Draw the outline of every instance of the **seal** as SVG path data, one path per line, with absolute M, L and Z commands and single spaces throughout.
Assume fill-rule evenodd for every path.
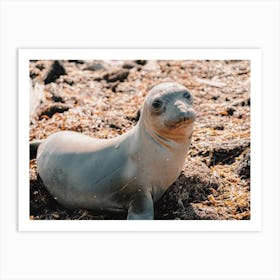
M 55 199 L 67 208 L 83 208 L 101 210 L 127 212 L 127 219 L 136 220 L 154 219 L 154 202 L 158 200 L 179 175 L 185 162 L 192 135 L 196 115 L 193 105 L 193 97 L 189 90 L 181 84 L 170 82 L 160 84 L 151 89 L 146 97 L 142 107 L 139 121 L 131 130 L 124 134 L 111 139 L 96 139 L 76 132 L 66 131 L 58 132 L 50 136 L 40 144 L 34 143 L 37 148 L 37 166 L 38 172 L 45 186 Z

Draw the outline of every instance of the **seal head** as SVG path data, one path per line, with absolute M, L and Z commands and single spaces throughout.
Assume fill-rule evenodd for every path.
M 182 142 L 186 141 L 186 138 L 190 137 L 190 133 L 193 129 L 192 127 L 196 117 L 196 113 L 193 107 L 193 97 L 189 90 L 181 84 L 169 82 L 167 83 L 162 83 L 152 88 L 145 100 L 140 118 L 140 122 L 142 122 L 147 130 L 153 135 L 157 134 L 162 138 L 178 142 Z

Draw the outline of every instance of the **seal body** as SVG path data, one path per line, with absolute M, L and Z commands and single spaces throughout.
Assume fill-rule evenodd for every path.
M 58 202 L 69 208 L 83 208 L 114 211 L 124 211 L 128 213 L 128 219 L 154 219 L 153 202 L 160 198 L 170 185 L 175 181 L 183 167 L 191 140 L 195 116 L 190 92 L 183 86 L 176 83 L 164 83 L 153 88 L 147 96 L 143 106 L 138 124 L 125 134 L 111 139 L 95 139 L 76 132 L 66 131 L 56 133 L 47 138 L 38 148 L 37 159 L 38 172 L 45 186 Z

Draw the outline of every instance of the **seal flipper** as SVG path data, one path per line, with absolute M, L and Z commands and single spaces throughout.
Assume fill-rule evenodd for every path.
M 154 210 L 153 201 L 152 197 L 150 193 L 146 194 L 137 195 L 130 201 L 129 206 L 127 220 L 153 220 L 154 218 Z

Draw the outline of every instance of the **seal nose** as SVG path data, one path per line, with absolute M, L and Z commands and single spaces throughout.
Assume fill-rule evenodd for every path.
M 193 109 L 189 106 L 183 102 L 179 100 L 177 100 L 174 104 L 175 107 L 177 111 L 178 121 L 179 122 L 181 122 L 186 121 L 190 119 L 194 119 L 195 117 L 195 113 Z
M 178 109 L 183 112 L 187 111 L 187 107 L 185 103 L 179 100 L 177 100 L 174 104 L 174 106 Z

